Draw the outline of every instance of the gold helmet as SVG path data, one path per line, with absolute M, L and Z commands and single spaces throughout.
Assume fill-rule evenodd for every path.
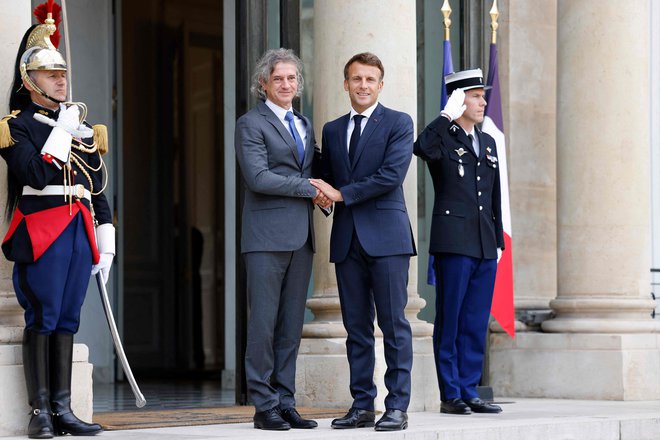
M 28 72 L 39 70 L 50 70 L 67 71 L 67 66 L 66 61 L 53 42 L 59 43 L 59 35 L 57 27 L 57 22 L 59 22 L 60 8 L 53 0 L 47 0 L 49 1 L 37 7 L 34 12 L 37 17 L 43 23 L 36 26 L 32 31 L 28 37 L 25 52 L 22 54 L 19 66 L 21 78 L 40 94 L 47 96 L 31 79 Z

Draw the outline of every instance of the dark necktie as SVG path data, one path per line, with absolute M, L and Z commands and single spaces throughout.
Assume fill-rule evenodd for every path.
M 479 157 L 479 149 L 476 144 L 474 140 L 474 138 L 472 134 L 469 134 L 468 137 L 471 145 L 477 157 L 478 155 Z
M 353 116 L 354 123 L 354 127 L 351 136 L 349 144 L 349 152 L 348 152 L 350 163 L 353 164 L 354 157 L 357 149 L 361 134 L 361 121 L 365 116 L 357 114 Z
M 302 140 L 296 128 L 294 120 L 294 116 L 292 112 L 288 111 L 285 116 L 285 119 L 288 123 L 290 131 L 293 137 L 297 147 L 298 156 L 301 166 L 304 162 L 304 158 L 305 154 L 304 147 Z

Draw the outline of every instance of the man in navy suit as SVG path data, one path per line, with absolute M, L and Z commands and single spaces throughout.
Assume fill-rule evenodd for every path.
M 504 247 L 500 195 L 500 183 L 496 144 L 493 138 L 475 127 L 484 120 L 485 90 L 481 68 L 448 74 L 445 78 L 449 99 L 440 116 L 430 123 L 419 136 L 414 146 L 414 153 L 427 162 L 434 186 L 435 198 L 430 239 L 430 253 L 434 255 L 436 279 L 436 314 L 433 338 L 436 366 L 441 396 L 441 412 L 450 414 L 499 413 L 502 408 L 485 402 L 478 397 L 476 388 L 481 378 L 487 329 L 497 266 L 498 251 Z
M 338 429 L 375 426 L 374 402 L 377 390 L 373 380 L 375 358 L 373 321 L 376 315 L 383 334 L 387 368 L 384 379 L 389 393 L 385 400 L 386 412 L 375 425 L 376 430 L 387 431 L 407 429 L 407 409 L 410 399 L 412 355 L 412 337 L 410 325 L 404 315 L 407 299 L 409 260 L 416 252 L 402 187 L 412 157 L 413 125 L 410 115 L 386 108 L 377 102 L 383 86 L 384 67 L 378 57 L 370 53 L 360 53 L 350 59 L 344 67 L 344 89 L 348 92 L 351 103 L 350 113 L 326 124 L 323 129 L 320 171 L 323 180 L 312 179 L 311 183 L 335 203 L 329 258 L 335 265 L 343 322 L 348 334 L 346 344 L 350 370 L 350 389 L 354 400 L 351 409 L 344 417 L 333 420 L 332 427 Z

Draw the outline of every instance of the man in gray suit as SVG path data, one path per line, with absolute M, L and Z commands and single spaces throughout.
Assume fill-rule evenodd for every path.
M 268 50 L 257 63 L 251 91 L 261 100 L 256 107 L 238 119 L 235 134 L 235 150 L 245 183 L 245 193 L 242 223 L 241 249 L 246 263 L 248 304 L 250 308 L 245 365 L 248 393 L 255 406 L 254 428 L 283 431 L 292 428 L 314 428 L 318 424 L 314 421 L 301 418 L 294 406 L 296 360 L 301 336 L 306 298 L 311 273 L 314 248 L 313 203 L 329 206 L 330 202 L 310 182 L 316 144 L 312 125 L 308 119 L 292 108 L 292 102 L 303 90 L 302 62 L 290 49 Z

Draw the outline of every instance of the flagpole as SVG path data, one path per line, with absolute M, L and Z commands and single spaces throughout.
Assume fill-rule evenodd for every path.
M 444 22 L 444 37 L 445 41 L 450 41 L 450 33 L 451 19 L 448 17 L 452 14 L 452 10 L 449 4 L 449 0 L 444 0 L 443 6 L 441 8 L 442 13 L 444 17 L 443 24 Z
M 498 26 L 497 20 L 499 13 L 496 0 L 494 0 L 490 13 L 491 19 L 492 38 L 490 46 L 490 51 L 488 77 L 486 84 L 491 87 L 487 92 L 486 98 L 487 104 L 482 131 L 495 139 L 498 153 L 501 195 L 501 203 L 503 238 L 505 245 L 498 263 L 491 310 L 491 314 L 497 321 L 502 329 L 514 339 L 516 327 L 514 295 L 511 214 L 510 205 L 506 147 L 502 109 L 501 93 L 499 81 L 496 38 Z
M 451 54 L 450 30 L 451 22 L 450 16 L 452 11 L 448 0 L 444 0 L 441 10 L 444 18 L 443 22 L 444 26 L 443 57 L 443 61 L 441 81 L 441 89 L 440 106 L 439 110 L 443 109 L 447 101 L 445 80 L 444 77 L 454 71 Z M 436 280 L 434 268 L 434 259 L 433 255 L 429 254 L 427 269 L 427 284 L 434 286 L 436 285 Z
M 493 3 L 492 7 L 489 12 L 491 19 L 492 38 L 491 42 L 492 44 L 496 44 L 497 34 L 498 25 L 497 20 L 499 13 L 497 6 L 497 0 L 494 0 Z

